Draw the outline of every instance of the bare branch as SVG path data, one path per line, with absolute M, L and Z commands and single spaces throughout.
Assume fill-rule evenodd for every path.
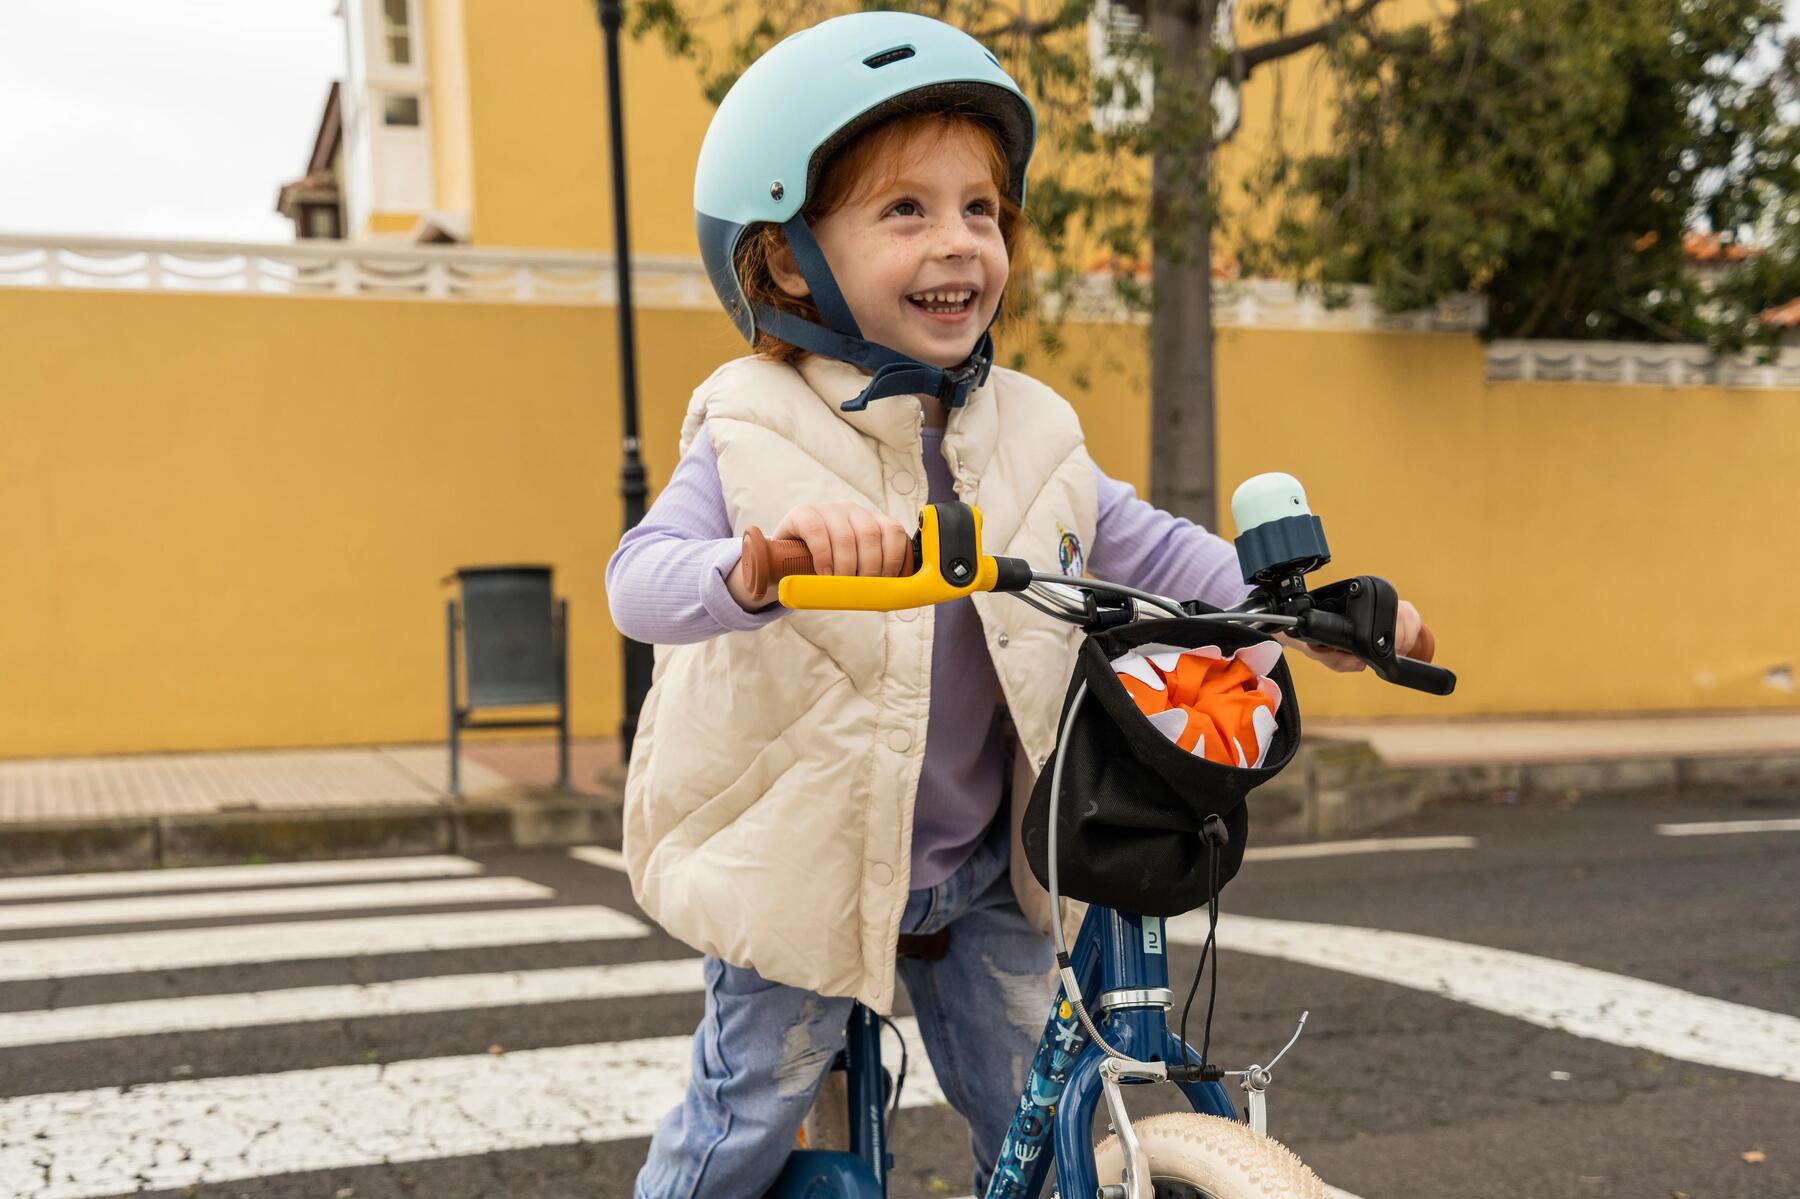
M 1382 0 L 1362 0 L 1355 8 L 1343 11 L 1338 16 L 1315 27 L 1292 35 L 1276 38 L 1235 51 L 1232 56 L 1233 76 L 1242 81 L 1257 67 L 1267 62 L 1281 59 L 1319 44 L 1361 20 L 1384 1 Z

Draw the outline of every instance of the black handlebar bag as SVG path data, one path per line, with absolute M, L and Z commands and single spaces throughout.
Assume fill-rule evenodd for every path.
M 1242 864 L 1249 822 L 1246 797 L 1290 762 L 1300 742 L 1300 716 L 1286 662 L 1278 661 L 1267 676 L 1281 689 L 1276 728 L 1261 767 L 1228 767 L 1183 750 L 1149 722 L 1115 674 L 1113 660 L 1143 645 L 1159 644 L 1187 649 L 1215 645 L 1226 655 L 1269 638 L 1227 622 L 1173 619 L 1136 623 L 1090 635 L 1083 641 L 1058 728 L 1067 724 L 1069 709 L 1083 683 L 1088 692 L 1057 750 L 1063 755 L 1062 794 L 1057 799 L 1060 894 L 1140 915 L 1172 916 L 1206 905 L 1210 895 L 1207 843 L 1200 836 L 1204 820 L 1217 814 L 1230 836 L 1219 857 L 1216 886 L 1222 888 Z M 1023 840 L 1029 866 L 1041 884 L 1048 885 L 1048 834 L 1055 755 L 1039 773 L 1023 822 Z

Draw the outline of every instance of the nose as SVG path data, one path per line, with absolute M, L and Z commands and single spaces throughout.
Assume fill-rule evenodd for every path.
M 980 242 L 959 212 L 956 216 L 937 222 L 936 243 L 939 256 L 946 258 L 974 258 L 980 253 Z

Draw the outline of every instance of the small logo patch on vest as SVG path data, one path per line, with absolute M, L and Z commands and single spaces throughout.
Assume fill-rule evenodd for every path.
M 1058 548 L 1059 566 L 1061 573 L 1070 578 L 1081 577 L 1085 572 L 1085 561 L 1082 547 L 1078 536 L 1058 521 L 1059 539 Z

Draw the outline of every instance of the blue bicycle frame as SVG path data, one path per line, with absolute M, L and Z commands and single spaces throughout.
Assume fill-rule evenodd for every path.
M 1067 998 L 1059 991 L 984 1199 L 1036 1199 L 1054 1162 L 1058 1166 L 1059 1190 L 1065 1196 L 1092 1196 L 1098 1189 L 1090 1131 L 1103 1092 L 1099 1069 L 1106 1052 L 1091 1041 Z M 1166 1023 L 1169 982 L 1162 920 L 1090 906 L 1070 959 L 1100 1033 L 1119 1051 L 1144 1060 L 1197 1061 Z M 851 1020 L 846 1051 L 850 1106 L 850 1152 L 796 1151 L 771 1193 L 771 1199 L 882 1199 L 891 1162 L 886 1146 L 885 1077 L 880 1062 L 878 1017 L 858 1004 Z M 1236 1119 L 1236 1110 L 1219 1083 L 1177 1083 L 1196 1112 Z

